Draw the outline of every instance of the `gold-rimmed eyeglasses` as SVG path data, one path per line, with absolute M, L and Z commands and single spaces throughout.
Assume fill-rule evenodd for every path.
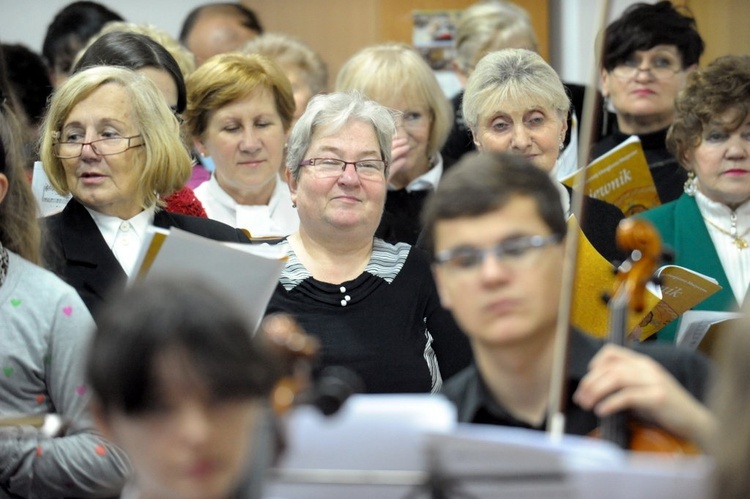
M 54 144 L 55 152 L 55 156 L 60 159 L 71 159 L 81 156 L 84 146 L 89 145 L 95 154 L 102 156 L 108 156 L 122 153 L 132 148 L 143 146 L 143 143 L 136 144 L 132 144 L 131 141 L 142 136 L 139 134 L 134 136 L 124 137 L 105 138 L 87 142 L 80 142 L 76 141 L 66 142 L 58 142 Z

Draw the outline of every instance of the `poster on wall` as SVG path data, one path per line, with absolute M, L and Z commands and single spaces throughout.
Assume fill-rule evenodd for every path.
M 449 10 L 413 10 L 413 38 L 412 43 L 434 70 L 449 70 L 451 62 L 455 55 L 455 45 L 456 25 L 462 11 L 457 9 Z

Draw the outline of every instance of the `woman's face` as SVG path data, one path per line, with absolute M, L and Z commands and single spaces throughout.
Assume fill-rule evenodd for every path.
M 474 136 L 474 142 L 480 151 L 508 152 L 526 157 L 539 167 L 548 172 L 552 171 L 556 163 L 567 128 L 567 122 L 560 117 L 557 111 L 535 103 L 520 100 L 516 102 L 502 102 L 491 112 L 480 116 Z
M 686 156 L 688 169 L 694 171 L 698 179 L 698 186 L 702 193 L 711 199 L 734 208 L 750 198 L 750 116 L 746 117 L 742 124 L 735 130 L 729 132 L 724 124 L 730 122 L 735 115 L 735 111 L 731 110 L 718 117 L 715 122 L 705 125 L 700 144 Z
M 653 123 L 654 130 L 667 127 L 672 121 L 674 114 L 674 102 L 678 93 L 685 85 L 688 72 L 682 69 L 682 59 L 676 45 L 658 45 L 648 50 L 634 52 L 629 59 L 611 72 L 602 71 L 602 94 L 608 97 L 618 116 L 618 122 L 625 133 L 638 133 L 639 129 L 629 129 L 627 122 L 631 121 Z M 633 76 L 627 77 L 617 76 L 619 68 L 641 68 Z M 653 68 L 656 68 L 659 76 L 654 75 Z
M 312 233 L 326 233 L 332 228 L 339 231 L 359 230 L 372 236 L 380 222 L 386 195 L 386 177 L 361 179 L 353 165 L 346 165 L 340 176 L 332 178 L 317 178 L 314 172 L 314 167 L 302 166 L 300 170 L 298 179 L 290 178 L 290 187 L 293 201 L 297 206 L 302 230 Z M 383 159 L 375 132 L 371 124 L 358 121 L 351 121 L 332 135 L 324 129 L 317 129 L 312 137 L 311 144 L 303 159 L 322 158 L 332 158 L 352 162 L 370 159 Z
M 153 404 L 145 413 L 132 415 L 116 411 L 106 416 L 99 416 L 98 422 L 105 435 L 123 449 L 132 461 L 138 486 L 144 497 L 227 498 L 242 479 L 247 469 L 254 430 L 262 414 L 262 404 L 249 398 L 217 400 L 202 382 L 198 374 L 185 364 L 186 360 L 178 355 L 166 354 L 156 360 L 156 376 L 158 387 Z
M 433 114 L 427 103 L 416 101 L 408 101 L 397 96 L 389 99 L 381 99 L 380 103 L 385 106 L 401 112 L 401 116 L 397 121 L 397 130 L 396 137 L 402 137 L 407 139 L 408 149 L 403 167 L 399 170 L 399 174 L 404 177 L 405 184 L 430 170 L 429 145 L 430 135 L 433 124 Z
M 143 199 L 138 196 L 139 180 L 143 166 L 144 156 L 141 136 L 129 139 L 130 149 L 127 137 L 139 136 L 139 131 L 132 116 L 130 98 L 126 90 L 117 84 L 110 83 L 101 86 L 73 107 L 62 126 L 59 141 L 86 143 L 103 139 L 122 139 L 122 152 L 104 156 L 94 150 L 98 143 L 83 146 L 80 157 L 60 160 L 63 166 L 70 191 L 75 198 L 89 208 L 107 215 L 130 219 L 142 210 Z
M 254 201 L 265 193 L 269 197 L 274 188 L 283 159 L 286 135 L 281 118 L 277 110 L 273 92 L 265 88 L 258 88 L 246 97 L 232 102 L 214 111 L 209 117 L 206 129 L 202 137 L 195 139 L 196 147 L 201 153 L 212 157 L 216 167 L 215 173 L 218 184 L 240 204 L 260 204 Z

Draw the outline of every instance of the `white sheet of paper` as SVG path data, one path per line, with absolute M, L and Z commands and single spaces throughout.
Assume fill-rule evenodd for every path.
M 40 161 L 36 161 L 34 164 L 32 182 L 32 191 L 37 202 L 40 217 L 42 217 L 54 214 L 62 210 L 70 199 L 70 195 L 66 196 L 62 196 L 55 191 L 48 178 Z
M 251 325 L 255 328 L 259 325 L 271 296 L 278 282 L 279 276 L 285 265 L 280 248 L 263 248 L 264 245 L 253 245 L 249 244 L 231 245 L 203 237 L 172 227 L 144 280 L 152 279 L 161 276 L 196 275 L 214 283 L 217 288 L 227 290 L 231 296 L 235 296 L 246 312 Z M 263 257 L 256 254 L 263 253 Z
M 741 313 L 737 312 L 709 311 L 701 311 L 691 310 L 684 313 L 680 320 L 678 331 L 675 342 L 677 345 L 686 347 L 695 350 L 704 338 L 709 328 L 716 323 L 731 319 L 743 317 Z

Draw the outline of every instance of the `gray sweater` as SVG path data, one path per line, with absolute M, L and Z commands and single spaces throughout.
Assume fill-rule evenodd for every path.
M 0 417 L 35 414 L 56 413 L 72 424 L 64 437 L 48 438 L 31 427 L 0 427 L 0 498 L 4 493 L 28 498 L 81 497 L 97 497 L 117 495 L 130 468 L 123 452 L 94 432 L 87 408 L 90 393 L 85 382 L 85 357 L 94 326 L 91 316 L 75 290 L 50 272 L 32 264 L 9 251 L 8 273 L 0 289 Z

